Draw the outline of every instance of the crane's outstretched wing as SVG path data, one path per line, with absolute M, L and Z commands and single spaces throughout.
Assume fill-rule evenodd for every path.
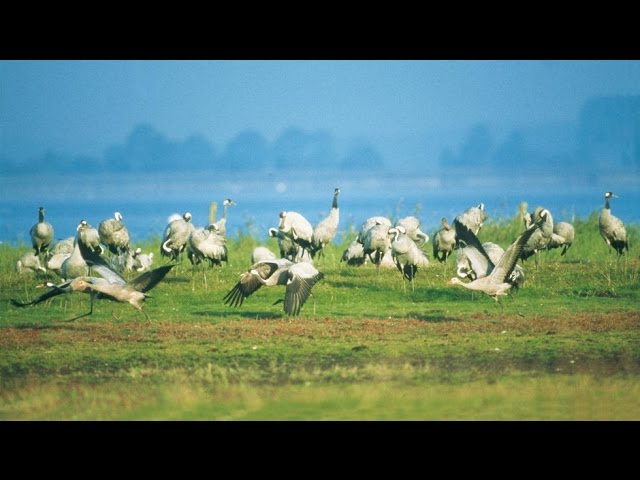
M 489 273 L 494 267 L 494 265 L 486 251 L 475 234 L 466 226 L 457 219 L 453 219 L 456 233 L 456 240 L 457 248 L 462 248 L 465 254 L 471 263 L 472 270 L 479 276 L 477 272 L 485 272 Z
M 457 247 L 469 246 L 473 247 L 485 256 L 490 261 L 489 257 L 478 238 L 467 226 L 462 223 L 456 218 L 453 223 L 456 233 L 456 237 Z
M 51 286 L 49 290 L 34 299 L 30 302 L 23 303 L 13 299 L 10 300 L 12 305 L 18 307 L 24 307 L 37 304 L 47 300 L 55 296 L 62 294 L 68 293 L 71 291 L 70 284 L 72 280 L 69 280 L 61 284 Z
M 223 304 L 237 307 L 241 306 L 246 298 L 247 298 L 262 286 L 262 284 L 255 275 L 247 274 L 227 293 L 223 299 Z
M 494 278 L 494 282 L 499 283 L 503 283 L 511 274 L 514 269 L 516 264 L 522 253 L 523 248 L 531 236 L 540 226 L 544 222 L 540 221 L 529 227 L 526 231 L 519 235 L 516 239 L 506 250 L 496 265 L 490 276 Z
M 227 293 L 223 299 L 223 303 L 234 307 L 241 306 L 244 300 L 260 288 L 267 279 L 271 278 L 278 269 L 289 262 L 285 259 L 272 260 L 257 262 L 246 271 L 241 274 L 240 279 L 232 289 Z
M 303 262 L 292 265 L 289 269 L 284 304 L 284 310 L 287 314 L 294 315 L 298 315 L 302 307 L 310 295 L 313 286 L 324 277 L 323 273 L 318 271 L 309 263 Z
M 143 273 L 137 277 L 128 282 L 129 286 L 140 292 L 145 293 L 149 291 L 157 285 L 176 264 L 168 264 Z
M 106 265 L 94 263 L 92 260 L 85 260 L 88 265 L 103 278 L 110 284 L 116 284 L 124 286 L 127 282 L 122 277 Z

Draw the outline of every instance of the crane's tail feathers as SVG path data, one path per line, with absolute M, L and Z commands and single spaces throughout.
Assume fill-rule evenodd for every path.
M 403 274 L 404 278 L 411 281 L 415 276 L 418 270 L 418 266 L 409 265 L 405 265 L 403 269 Z

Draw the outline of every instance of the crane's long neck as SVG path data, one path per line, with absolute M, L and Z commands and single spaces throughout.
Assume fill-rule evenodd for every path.
M 477 290 L 476 285 L 472 282 L 467 283 L 463 282 L 458 278 L 457 277 L 453 277 L 448 283 L 454 285 L 458 285 L 471 290 Z
M 335 193 L 333 197 L 332 205 L 332 209 L 338 209 L 338 193 Z
M 610 209 L 609 197 L 605 196 L 605 207 L 603 207 L 607 210 L 611 210 Z
M 226 221 L 227 216 L 227 212 L 228 204 L 225 203 L 223 206 L 223 217 Z
M 44 223 L 45 219 L 45 215 L 43 210 L 40 210 L 39 213 L 39 223 Z
M 84 258 L 82 256 L 80 249 L 79 243 L 77 237 L 74 240 L 74 246 L 73 251 L 71 257 L 72 257 L 74 261 L 76 261 L 80 260 L 84 262 Z

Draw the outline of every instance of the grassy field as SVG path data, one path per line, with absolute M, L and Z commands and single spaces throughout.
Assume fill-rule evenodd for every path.
M 228 242 L 230 266 L 212 268 L 192 267 L 186 260 L 153 290 L 145 308 L 152 322 L 126 304 L 98 301 L 91 316 L 68 322 L 89 309 L 89 296 L 78 293 L 59 296 L 35 307 L 13 308 L 8 299 L 29 300 L 43 291 L 34 287 L 46 278 L 42 275 L 15 273 L 15 261 L 30 247 L 0 245 L 0 419 L 175 420 L 640 420 L 640 261 L 636 246 L 640 227 L 629 226 L 631 250 L 621 261 L 610 255 L 598 232 L 596 215 L 575 222 L 576 242 L 563 258 L 558 250 L 542 253 L 538 270 L 532 258 L 523 264 L 527 279 L 520 292 L 499 302 L 445 283 L 455 274 L 454 261 L 445 266 L 436 262 L 418 272 L 413 292 L 397 270 L 376 270 L 373 266 L 347 267 L 338 260 L 353 235 L 345 235 L 345 244 L 331 246 L 315 265 L 326 274 L 297 318 L 284 316 L 282 304 L 271 305 L 283 296 L 283 287 L 258 290 L 240 309 L 223 306 L 222 298 L 250 263 L 250 252 L 259 242 L 245 235 Z M 488 222 L 480 235 L 481 241 L 493 241 L 506 247 L 522 228 L 519 220 Z M 159 251 L 159 239 L 149 239 L 143 250 Z M 265 243 L 277 252 L 274 239 Z

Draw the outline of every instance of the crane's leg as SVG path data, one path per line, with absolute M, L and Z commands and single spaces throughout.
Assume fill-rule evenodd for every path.
M 141 305 L 132 301 L 128 302 L 137 310 L 141 312 L 145 317 L 146 320 L 150 323 L 151 323 L 150 317 L 147 314 L 143 309 Z
M 379 278 L 380 270 L 380 266 L 382 258 L 382 256 L 379 251 L 376 251 L 375 254 L 375 262 L 377 274 L 377 278 Z
M 415 269 L 414 265 L 411 265 L 411 277 L 410 281 L 411 281 L 412 292 L 415 292 L 414 282 L 415 274 Z
M 90 310 L 89 312 L 75 317 L 66 321 L 70 322 L 82 318 L 91 315 L 93 310 L 94 296 L 92 293 L 90 296 Z

